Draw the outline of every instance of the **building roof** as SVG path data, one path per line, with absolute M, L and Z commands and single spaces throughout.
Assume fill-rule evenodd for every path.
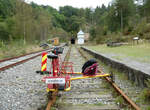
M 81 29 L 77 34 L 78 35 L 84 35 L 84 33 Z

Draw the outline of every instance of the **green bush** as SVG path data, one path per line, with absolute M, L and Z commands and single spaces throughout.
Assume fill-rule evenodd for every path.
M 143 38 L 147 40 L 150 40 L 150 33 L 147 33 L 143 35 Z
M 9 35 L 6 24 L 4 22 L 0 22 L 0 40 L 5 40 L 5 41 L 9 39 Z
M 131 40 L 132 38 L 132 37 L 128 35 L 129 36 L 125 36 L 120 33 L 111 33 L 110 35 L 110 32 L 107 36 L 105 41 L 110 42 L 127 42 Z
M 150 97 L 150 89 L 146 88 L 142 91 L 141 95 L 141 99 L 146 103 L 149 103 Z
M 0 48 L 4 47 L 4 45 L 5 45 L 3 41 L 0 41 Z
M 115 102 L 118 104 L 119 104 L 120 107 L 125 107 L 125 103 L 123 98 L 121 97 L 123 96 L 119 96 L 117 97 Z
M 146 34 L 150 32 L 150 23 L 148 24 L 147 25 L 146 19 L 143 19 L 134 29 L 132 33 L 132 34 L 136 35 L 135 34 L 139 36 L 141 38 L 146 39 L 150 39 L 150 38 L 149 34 Z
M 149 78 L 147 82 L 146 80 L 147 87 L 148 88 L 146 88 L 141 92 L 140 97 L 143 101 L 143 103 L 150 104 L 150 80 Z

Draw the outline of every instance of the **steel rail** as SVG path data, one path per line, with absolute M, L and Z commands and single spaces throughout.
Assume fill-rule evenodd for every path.
M 53 92 L 51 97 L 50 97 L 47 105 L 46 110 L 51 110 L 51 108 L 56 101 L 56 97 L 58 96 L 58 90 L 57 90 Z M 64 59 L 64 61 L 67 61 L 69 58 L 71 50 L 71 47 L 69 47 L 69 49 Z
M 0 63 L 6 61 L 7 61 L 15 59 L 29 55 L 37 53 L 44 51 L 50 50 L 48 49 L 44 49 L 46 50 L 41 50 L 33 52 L 32 52 L 22 55 L 14 57 L 4 59 L 0 60 Z
M 107 77 L 104 78 L 112 85 L 112 86 L 124 99 L 124 101 L 125 99 L 127 103 L 129 103 L 132 107 L 133 108 L 136 110 L 141 110 L 140 107 L 138 107 L 126 94 L 116 85 L 118 84 L 115 84 L 112 80 Z M 79 53 L 87 60 L 88 60 L 87 56 L 86 56 L 81 52 L 82 51 L 78 49 Z M 103 72 L 100 68 L 99 71 L 99 72 Z
M 56 102 L 56 98 L 58 93 L 58 90 L 57 90 L 53 92 L 51 98 L 50 96 L 51 101 L 50 99 L 47 105 L 46 110 L 51 110 L 52 105 Z
M 0 67 L 0 72 L 15 66 L 26 62 L 37 57 L 41 55 L 41 53 L 39 54 L 26 59 L 13 63 L 6 66 Z M 51 52 L 49 51 L 51 50 L 47 51 L 47 52 Z
M 116 83 L 115 85 L 115 83 L 111 81 L 112 80 L 107 77 L 105 77 L 105 78 L 113 87 L 120 95 L 121 93 L 121 95 L 132 107 L 136 110 L 141 110 L 140 107 L 139 107 L 126 95 L 117 85 Z

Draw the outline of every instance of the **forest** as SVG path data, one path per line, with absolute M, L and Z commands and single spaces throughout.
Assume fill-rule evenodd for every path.
M 135 36 L 139 36 L 142 39 L 150 40 L 150 0 L 114 0 L 107 6 L 103 5 L 100 7 L 96 7 L 95 9 L 91 8 L 75 8 L 71 6 L 67 6 L 61 7 L 57 10 L 50 6 L 37 5 L 36 3 L 32 3 L 28 4 L 23 0 L 1 0 L 0 3 L 0 47 L 6 44 L 10 44 L 12 42 L 20 42 L 23 44 L 38 43 L 43 42 L 50 38 L 59 37 L 62 41 L 66 41 L 72 37 L 76 37 L 77 32 L 81 29 L 85 32 L 90 33 L 90 37 L 91 41 L 98 43 L 104 43 L 110 40 L 121 42 L 126 42 L 130 40 Z

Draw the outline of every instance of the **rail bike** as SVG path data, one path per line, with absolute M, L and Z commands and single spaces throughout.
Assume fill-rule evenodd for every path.
M 74 72 L 73 69 L 73 62 L 63 61 L 61 59 L 61 54 L 63 54 L 64 47 L 55 47 L 51 50 L 53 51 L 49 54 L 45 53 L 42 54 L 42 64 L 40 73 L 44 75 L 45 75 L 42 80 L 44 82 L 47 84 L 47 88 L 46 91 L 49 92 L 58 90 L 61 91 L 67 91 L 71 90 L 71 81 L 74 80 L 85 79 L 89 78 L 104 77 L 110 77 L 110 74 L 106 73 L 98 73 L 98 64 L 96 60 L 92 59 L 87 61 L 82 67 L 82 72 Z M 48 71 L 46 71 L 47 67 L 46 69 L 47 63 L 46 65 L 47 59 L 47 58 L 51 60 L 50 70 Z M 81 74 L 81 76 L 79 77 L 71 77 L 72 74 Z

